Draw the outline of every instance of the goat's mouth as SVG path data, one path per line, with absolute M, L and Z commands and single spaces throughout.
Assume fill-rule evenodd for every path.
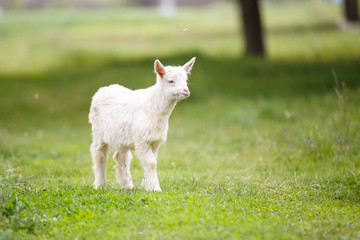
M 177 92 L 174 96 L 177 100 L 182 100 L 188 98 L 190 96 L 190 92 L 179 91 L 181 92 Z
M 189 97 L 190 96 L 190 92 L 180 92 L 178 96 L 180 99 L 185 99 Z

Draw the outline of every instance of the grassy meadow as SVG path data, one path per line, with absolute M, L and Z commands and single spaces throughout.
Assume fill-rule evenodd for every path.
M 167 20 L 160 18 L 155 9 L 139 9 L 131 8 L 88 10 L 55 10 L 3 12 L 0 22 L 0 239 L 360 239 L 360 28 L 342 32 L 337 25 L 343 20 L 340 5 L 305 1 L 288 3 L 264 3 L 263 14 L 266 33 L 267 60 L 240 57 L 243 49 L 236 5 L 231 3 L 196 9 L 179 9 L 175 18 Z M 158 160 L 158 172 L 162 193 L 145 192 L 140 186 L 143 172 L 138 160 L 134 157 L 131 170 L 135 186 L 133 190 L 120 189 L 115 182 L 113 160 L 109 157 L 107 173 L 109 187 L 94 191 L 89 149 L 91 132 L 87 117 L 92 96 L 100 86 L 118 83 L 133 89 L 148 87 L 154 83 L 153 62 L 158 57 L 164 65 L 184 64 L 193 56 L 197 57 L 190 79 L 191 97 L 177 105 L 171 117 L 167 143 L 160 148 Z

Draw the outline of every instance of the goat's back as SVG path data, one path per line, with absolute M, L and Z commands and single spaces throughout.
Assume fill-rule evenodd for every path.
M 93 125 L 97 125 L 100 116 L 111 114 L 118 112 L 120 108 L 125 108 L 122 110 L 126 110 L 126 103 L 131 99 L 132 92 L 134 91 L 117 84 L 112 85 L 100 88 L 95 94 L 92 99 L 89 116 L 89 122 Z

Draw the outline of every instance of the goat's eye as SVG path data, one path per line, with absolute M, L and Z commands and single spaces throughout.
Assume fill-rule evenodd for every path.
M 173 80 L 168 80 L 168 83 L 173 84 L 176 82 Z

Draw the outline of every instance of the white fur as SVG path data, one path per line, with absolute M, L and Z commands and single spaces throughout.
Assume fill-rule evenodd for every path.
M 124 188 L 133 188 L 133 184 L 130 172 L 130 165 L 132 157 L 130 150 L 134 149 L 144 169 L 144 177 L 142 185 L 148 191 L 161 191 L 157 175 L 157 155 L 160 145 L 166 141 L 168 128 L 168 121 L 171 113 L 177 102 L 188 97 L 190 94 L 187 84 L 187 74 L 189 74 L 195 61 L 195 56 L 183 66 L 176 67 L 170 66 L 164 67 L 159 60 L 155 60 L 154 67 L 156 76 L 156 84 L 146 89 L 131 90 L 119 85 L 112 85 L 100 88 L 93 97 L 90 109 L 89 121 L 92 125 L 92 131 L 93 141 L 91 145 L 91 151 L 93 162 L 93 168 L 95 175 L 94 188 L 106 186 L 106 168 L 107 156 L 110 146 L 116 149 L 113 159 L 117 163 L 114 167 L 116 171 L 117 182 Z

